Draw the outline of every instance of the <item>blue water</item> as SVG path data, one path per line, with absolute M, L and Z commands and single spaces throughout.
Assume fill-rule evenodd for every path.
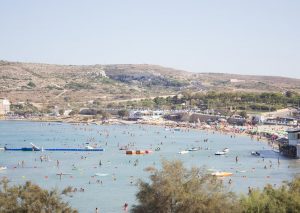
M 130 206 L 138 201 L 134 198 L 138 187 L 134 184 L 139 179 L 148 180 L 149 173 L 143 170 L 150 165 L 159 168 L 161 159 L 181 159 L 187 167 L 204 167 L 210 171 L 225 171 L 233 173 L 230 189 L 238 193 L 246 193 L 249 187 L 262 187 L 267 183 L 279 185 L 283 180 L 290 180 L 296 175 L 300 173 L 300 161 L 284 158 L 276 153 L 264 142 L 258 142 L 244 136 L 231 137 L 227 135 L 196 130 L 184 131 L 167 131 L 163 128 L 154 126 L 122 125 L 101 126 L 91 125 L 75 125 L 59 123 L 51 123 L 4 121 L 0 121 L 0 147 L 6 146 L 10 148 L 30 147 L 31 143 L 44 148 L 83 148 L 86 142 L 95 143 L 100 147 L 104 148 L 105 152 L 30 152 L 12 151 L 0 152 L 0 166 L 7 166 L 8 170 L 0 171 L 0 178 L 8 177 L 12 184 L 22 183 L 29 180 L 45 188 L 53 188 L 62 189 L 68 186 L 85 189 L 85 191 L 73 193 L 71 197 L 64 197 L 72 206 L 82 212 L 93 212 L 97 206 L 101 212 L 122 212 L 122 206 L 126 201 Z M 154 149 L 159 146 L 161 151 L 155 151 L 151 154 L 128 156 L 117 147 L 134 142 L 134 149 Z M 202 150 L 181 155 L 177 152 L 194 147 L 202 147 Z M 231 151 L 225 156 L 214 156 L 215 152 L 221 150 L 227 146 Z M 259 151 L 264 155 L 264 160 L 260 157 L 250 156 L 253 150 Z M 52 161 L 40 161 L 40 155 L 48 155 Z M 95 173 L 108 174 L 107 176 L 95 177 Z M 61 180 L 57 174 L 62 172 L 71 174 L 63 175 Z M 17 164 L 24 160 L 24 169 Z M 228 185 L 229 178 L 224 178 L 224 184 Z M 209 139 L 207 143 L 202 142 L 205 138 Z M 235 160 L 237 155 L 239 159 L 237 164 Z M 101 159 L 102 166 L 98 166 Z M 73 163 L 77 169 L 73 170 Z M 60 163 L 57 168 L 57 159 Z M 280 165 L 277 164 L 279 156 Z M 138 163 L 134 166 L 136 159 Z M 102 184 L 96 181 L 101 180 Z M 263 168 L 266 164 L 267 169 Z

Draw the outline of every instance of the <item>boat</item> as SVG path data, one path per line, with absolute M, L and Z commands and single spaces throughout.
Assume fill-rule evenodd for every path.
M 225 155 L 227 153 L 223 151 L 218 151 L 214 153 L 216 154 L 214 155 Z
M 96 173 L 95 176 L 104 177 L 109 175 L 110 174 L 104 173 Z
M 228 153 L 230 151 L 229 148 L 225 148 L 224 147 L 223 152 Z
M 252 155 L 256 156 L 260 156 L 260 153 L 256 151 L 252 151 L 251 154 Z
M 196 147 L 195 147 L 188 149 L 188 151 L 199 151 L 200 149 Z
M 92 150 L 94 149 L 94 147 L 87 145 L 86 144 L 85 149 Z
M 215 172 L 210 175 L 212 175 L 218 177 L 223 177 L 230 176 L 234 173 L 226 172 Z
M 0 166 L 0 172 L 2 170 L 6 170 L 8 168 L 4 166 Z
M 127 146 L 123 146 L 118 149 L 120 150 L 128 150 L 128 147 Z
M 179 151 L 178 154 L 186 154 L 190 152 L 186 150 L 185 150 L 181 151 Z

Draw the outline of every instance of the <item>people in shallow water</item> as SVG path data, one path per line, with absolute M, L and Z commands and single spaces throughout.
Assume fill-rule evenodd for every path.
M 126 213 L 128 210 L 128 204 L 129 203 L 125 202 L 123 208 L 123 209 Z

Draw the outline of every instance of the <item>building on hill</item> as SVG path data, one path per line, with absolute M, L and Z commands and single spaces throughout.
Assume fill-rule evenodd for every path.
M 0 115 L 4 115 L 8 113 L 9 111 L 10 113 L 10 105 L 11 105 L 9 100 L 5 98 L 0 98 Z

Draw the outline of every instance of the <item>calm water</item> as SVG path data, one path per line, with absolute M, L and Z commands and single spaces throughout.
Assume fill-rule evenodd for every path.
M 238 193 L 247 192 L 248 186 L 261 187 L 267 183 L 279 184 L 284 180 L 289 180 L 300 173 L 300 161 L 283 158 L 273 151 L 266 143 L 254 141 L 247 137 L 240 136 L 232 139 L 230 135 L 214 134 L 201 131 L 167 131 L 163 128 L 150 126 L 126 125 L 99 126 L 93 125 L 86 126 L 56 123 L 23 122 L 9 121 L 0 121 L 0 146 L 15 147 L 30 147 L 31 142 L 41 147 L 50 148 L 82 147 L 92 138 L 99 146 L 106 148 L 104 152 L 5 152 L 0 152 L 0 166 L 7 166 L 8 170 L 0 171 L 0 178 L 6 176 L 14 183 L 22 183 L 28 179 L 46 188 L 56 188 L 61 189 L 68 186 L 84 188 L 86 192 L 75 192 L 71 198 L 65 198 L 70 204 L 81 212 L 93 212 L 96 207 L 100 208 L 100 212 L 122 212 L 122 206 L 126 201 L 131 205 L 136 203 L 135 196 L 137 188 L 131 181 L 135 182 L 139 178 L 147 180 L 149 173 L 145 172 L 144 168 L 155 165 L 159 169 L 161 158 L 182 160 L 187 167 L 195 166 L 200 167 L 204 166 L 209 170 L 227 171 L 235 174 L 231 177 L 233 182 L 229 188 Z M 125 145 L 129 143 L 135 143 L 135 149 L 154 149 L 159 146 L 161 151 L 155 151 L 151 154 L 138 156 L 128 156 L 118 149 L 118 145 Z M 202 147 L 203 150 L 182 155 L 176 153 L 190 147 Z M 215 152 L 227 147 L 231 150 L 226 156 L 214 156 Z M 265 161 L 260 157 L 250 156 L 252 150 L 262 151 Z M 51 162 L 41 162 L 39 157 L 43 154 L 50 156 Z M 24 160 L 25 164 L 24 168 L 17 167 L 18 162 Z M 61 180 L 56 174 L 62 172 L 71 174 L 62 176 Z M 95 173 L 109 174 L 102 177 L 94 177 Z M 239 156 L 239 163 L 235 162 L 235 156 Z M 61 161 L 58 169 L 56 165 L 57 160 Z M 227 184 L 229 178 L 225 178 L 223 183 Z M 137 166 L 133 165 L 134 160 L 138 160 Z M 205 138 L 209 139 L 207 143 L 202 142 Z M 77 169 L 72 170 L 74 163 Z M 102 166 L 98 166 L 101 159 Z M 96 182 L 101 179 L 102 184 Z M 280 157 L 280 166 L 277 162 Z M 267 169 L 263 169 L 266 164 Z

